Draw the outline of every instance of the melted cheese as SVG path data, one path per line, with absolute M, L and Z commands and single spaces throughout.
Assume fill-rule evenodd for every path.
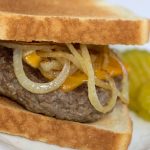
M 29 65 L 34 68 L 38 68 L 42 59 L 41 57 L 36 54 L 36 52 L 31 52 L 33 53 L 30 53 L 23 57 L 24 61 Z
M 96 66 L 98 66 L 100 67 L 95 69 L 95 73 L 96 77 L 103 80 L 106 79 L 106 76 L 108 72 L 110 76 L 114 77 L 122 74 L 122 71 L 119 65 L 116 61 L 111 58 L 109 58 L 109 63 L 106 69 L 105 67 L 105 70 L 103 69 L 102 68 L 100 64 Z M 87 76 L 83 73 L 78 71 L 79 72 L 74 73 L 73 75 L 69 76 L 62 86 L 61 89 L 66 92 L 68 92 L 72 90 L 73 90 L 81 85 L 88 80 Z
M 100 56 L 99 55 L 95 62 L 94 67 L 96 77 L 103 80 L 106 79 L 106 75 L 109 73 L 110 76 L 113 77 L 117 76 L 122 74 L 122 70 L 121 70 L 120 66 L 113 58 L 109 57 L 109 61 L 107 65 L 108 66 L 103 69 L 102 67 L 103 57 L 103 55 Z M 62 90 L 66 92 L 72 91 L 73 90 L 81 85 L 88 80 L 87 76 L 83 73 L 79 71 L 78 71 L 71 75 L 66 79 L 66 80 L 61 87 Z M 36 52 L 34 52 L 27 55 L 23 58 L 25 62 L 31 66 L 31 67 L 35 68 L 39 68 L 40 63 L 42 59 L 41 57 L 36 54 Z M 45 77 L 50 80 L 52 80 L 51 79 L 48 74 L 49 73 L 43 73 L 41 72 L 43 75 Z

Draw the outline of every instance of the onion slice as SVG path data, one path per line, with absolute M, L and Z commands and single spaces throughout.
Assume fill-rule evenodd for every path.
M 95 82 L 96 86 L 98 86 L 99 87 L 107 90 L 111 90 L 111 85 L 110 87 L 109 83 L 103 81 L 95 77 Z
M 110 111 L 115 106 L 117 98 L 117 92 L 115 84 L 113 80 L 111 79 L 108 80 L 109 83 L 112 90 L 112 94 L 111 98 L 106 106 L 103 106 L 100 102 L 98 96 L 96 92 L 95 81 L 95 77 L 93 68 L 91 60 L 90 55 L 86 46 L 85 45 L 81 45 L 81 47 L 83 58 L 85 62 L 86 66 L 85 65 L 88 75 L 88 95 L 90 102 L 97 111 L 104 113 L 106 113 Z
M 50 60 L 52 61 L 48 60 L 50 61 L 47 60 L 45 61 L 41 61 L 40 63 L 40 67 L 41 67 L 43 71 L 48 72 L 52 70 L 61 70 L 62 66 L 59 62 L 55 60 Z
M 74 64 L 75 66 L 81 70 L 82 70 L 81 66 L 80 65 L 73 55 L 66 52 L 49 52 L 41 51 L 37 51 L 37 54 L 41 57 L 46 58 L 50 57 L 51 58 L 63 58 L 68 60 Z
M 36 83 L 27 78 L 23 69 L 22 56 L 23 53 L 22 50 L 15 49 L 13 55 L 13 61 L 14 71 L 17 78 L 22 87 L 24 87 L 24 88 L 32 93 L 41 94 L 48 93 L 53 91 L 59 88 L 64 82 L 68 76 L 69 75 L 70 65 L 69 61 L 65 61 L 64 67 L 63 68 L 59 75 L 52 81 L 47 83 Z
M 122 87 L 121 94 L 119 90 L 118 91 L 118 95 L 121 99 L 123 102 L 128 104 L 129 102 L 129 92 L 128 94 L 129 88 L 129 87 L 128 83 L 129 85 L 128 80 L 128 73 L 124 65 L 123 64 L 116 55 L 112 52 L 110 53 L 113 58 L 117 61 L 120 66 L 122 70 L 123 76 L 122 83 Z
M 87 73 L 87 71 L 85 67 L 85 63 L 81 55 L 79 54 L 81 53 L 78 53 L 74 46 L 71 44 L 66 44 L 69 49 L 76 59 L 80 64 L 82 68 L 82 70 L 86 75 Z

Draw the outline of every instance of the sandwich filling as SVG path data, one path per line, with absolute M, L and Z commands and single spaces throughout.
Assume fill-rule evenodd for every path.
M 100 46 L 72 44 L 39 43 L 22 43 L 0 42 L 2 46 L 8 48 L 1 48 L 0 61 L 1 74 L 0 75 L 0 93 L 15 100 L 29 110 L 58 118 L 82 122 L 91 122 L 99 119 L 102 115 L 111 111 L 114 107 L 118 99 L 125 103 L 128 103 L 128 87 L 127 70 L 115 53 L 106 46 Z

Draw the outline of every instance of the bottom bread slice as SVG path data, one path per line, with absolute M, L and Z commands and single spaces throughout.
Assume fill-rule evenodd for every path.
M 4 97 L 0 97 L 0 132 L 23 137 L 33 140 L 35 140 L 57 145 L 64 147 L 68 147 L 77 149 L 86 150 L 127 150 L 129 144 L 131 139 L 132 131 L 132 126 L 131 121 L 129 117 L 128 110 L 126 106 L 120 103 L 118 103 L 113 111 L 104 117 L 100 120 L 94 123 L 86 124 L 74 122 L 70 121 L 60 120 L 42 115 L 33 113 L 26 110 L 14 102 Z

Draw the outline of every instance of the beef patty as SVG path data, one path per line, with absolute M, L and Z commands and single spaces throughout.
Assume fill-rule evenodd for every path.
M 95 110 L 95 109 L 90 103 L 88 99 L 88 93 L 86 83 L 81 86 L 70 92 L 66 93 L 59 89 L 54 91 L 47 94 L 34 94 L 28 91 L 21 86 L 17 80 L 17 79 L 14 73 L 12 57 L 13 54 L 11 49 L 4 48 L 0 47 L 0 94 L 8 97 L 15 101 L 24 107 L 28 110 L 36 113 L 40 113 L 48 116 L 55 117 L 61 119 L 70 120 L 80 122 L 92 122 L 97 120 L 102 117 L 102 113 L 99 112 Z M 32 80 L 38 82 L 46 82 L 46 79 L 44 79 L 38 70 L 36 70 L 25 64 L 24 65 L 24 69 L 28 77 Z M 98 96 L 103 104 L 107 103 L 108 99 L 110 98 L 111 94 L 110 92 L 100 88 L 97 88 L 97 90 Z M 120 87 L 121 83 L 121 77 L 119 77 L 115 79 L 115 80 L 117 87 Z

